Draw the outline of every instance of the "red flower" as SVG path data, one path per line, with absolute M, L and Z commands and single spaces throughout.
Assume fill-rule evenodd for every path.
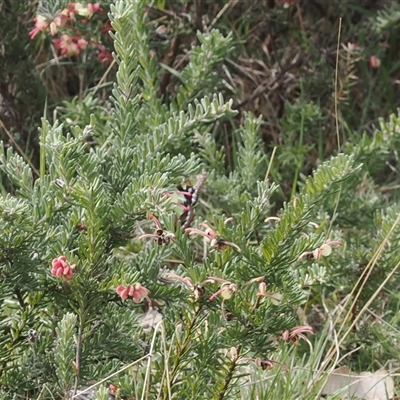
M 105 34 L 108 38 L 110 30 L 111 31 L 115 31 L 114 30 L 111 24 L 110 20 L 106 20 L 104 23 L 102 28 L 101 29 L 102 34 Z
M 112 54 L 107 51 L 104 46 L 98 43 L 95 43 L 95 46 L 99 49 L 99 53 L 97 57 L 97 59 L 98 61 L 106 66 L 107 66 L 112 62 L 113 58 Z

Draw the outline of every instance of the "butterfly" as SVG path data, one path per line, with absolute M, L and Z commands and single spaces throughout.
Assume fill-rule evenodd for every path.
M 184 210 L 182 214 L 180 215 L 179 220 L 181 222 L 182 230 L 184 230 L 189 227 L 194 218 L 195 214 L 194 206 L 197 204 L 199 197 L 200 192 L 206 182 L 206 175 L 204 171 L 204 172 L 196 177 L 196 182 L 193 186 L 188 182 L 184 188 L 181 184 L 177 186 L 178 191 L 184 196 L 183 208 Z

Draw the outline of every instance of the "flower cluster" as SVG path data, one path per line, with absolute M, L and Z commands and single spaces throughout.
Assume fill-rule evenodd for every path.
M 148 297 L 149 291 L 148 289 L 144 287 L 139 283 L 137 283 L 128 286 L 120 285 L 116 288 L 116 289 L 117 294 L 122 298 L 120 299 L 124 300 L 131 296 L 132 298 L 135 303 L 139 303 L 143 301 L 144 299 L 148 300 L 148 303 L 150 301 Z
M 272 369 L 276 365 L 280 366 L 287 374 L 290 370 L 283 363 L 270 359 L 253 358 L 243 357 L 239 357 L 239 353 L 241 349 L 241 345 L 237 347 L 232 347 L 230 350 L 230 357 L 232 361 L 236 364 L 240 364 L 244 363 L 253 362 L 255 366 L 264 370 Z M 310 326 L 299 326 L 291 329 L 290 331 L 286 330 L 278 340 L 281 341 L 291 341 L 297 347 L 300 338 L 304 340 L 308 341 L 307 337 L 304 335 L 309 334 L 314 335 L 314 329 Z
M 57 50 L 59 50 L 61 55 L 72 56 L 80 54 L 81 50 L 87 49 L 88 43 L 84 38 L 77 36 L 70 36 L 64 33 L 61 37 L 54 40 L 54 45 Z
M 219 296 L 221 296 L 222 300 L 229 300 L 238 289 L 237 285 L 226 280 L 218 277 L 208 277 L 202 282 L 198 284 L 194 284 L 191 278 L 187 277 L 182 277 L 174 273 L 166 273 L 165 276 L 166 280 L 163 279 L 166 283 L 174 281 L 179 281 L 185 285 L 193 294 L 196 301 L 203 297 L 205 293 L 204 285 L 209 284 L 221 283 L 220 288 L 214 293 L 210 296 L 209 301 L 213 301 Z
M 59 34 L 58 38 L 53 39 L 53 43 L 56 50 L 63 56 L 76 56 L 80 54 L 88 48 L 89 40 L 97 47 L 97 44 L 102 47 L 100 52 L 101 56 L 98 57 L 99 62 L 106 64 L 112 58 L 110 53 L 105 50 L 104 46 L 100 45 L 92 38 L 93 34 L 91 32 L 89 37 L 85 39 L 82 32 L 86 31 L 84 25 L 97 13 L 104 12 L 99 3 L 88 3 L 85 5 L 79 2 L 70 2 L 66 7 L 51 18 L 48 18 L 39 14 L 34 18 L 35 24 L 34 28 L 29 32 L 30 38 L 33 39 L 41 32 L 49 33 L 53 37 Z M 108 20 L 106 23 L 108 28 L 110 27 Z M 108 35 L 109 28 L 106 32 L 101 32 Z M 89 32 L 93 31 L 92 27 Z
M 41 15 L 37 15 L 34 19 L 35 23 L 35 27 L 29 32 L 29 35 L 32 40 L 41 32 L 50 32 L 51 36 L 55 36 L 59 28 L 64 26 L 67 21 L 67 16 L 62 13 L 60 13 L 51 20 L 45 19 L 47 18 Z
M 59 277 L 67 281 L 71 280 L 73 276 L 73 269 L 74 269 L 76 265 L 74 264 L 70 265 L 67 261 L 66 256 L 60 256 L 57 258 L 53 259 L 52 263 L 51 274 L 56 277 Z
M 328 240 L 318 248 L 312 251 L 308 251 L 303 253 L 299 256 L 298 260 L 301 260 L 305 258 L 309 261 L 314 260 L 319 260 L 323 257 L 329 256 L 332 252 L 332 246 L 341 246 L 342 242 L 334 240 Z M 264 222 L 276 221 L 280 221 L 280 217 L 268 217 Z M 306 224 L 318 229 L 320 227 L 315 223 L 310 221 Z M 300 234 L 308 238 L 309 237 L 306 233 L 302 232 Z
M 88 18 L 91 18 L 92 15 L 97 12 L 102 10 L 100 4 L 98 3 L 94 3 L 96 4 L 89 3 L 85 6 L 78 2 L 79 3 L 69 3 L 73 8 L 72 13 L 76 13 L 81 16 Z
M 94 3 L 96 4 L 89 3 L 85 6 L 78 2 L 76 3 L 68 3 L 67 8 L 64 9 L 56 14 L 52 19 L 48 19 L 45 17 L 39 14 L 34 18 L 35 23 L 35 27 L 28 33 L 33 40 L 40 32 L 50 32 L 51 36 L 55 36 L 60 28 L 64 27 L 68 22 L 72 22 L 76 21 L 76 14 L 90 19 L 94 13 L 102 10 L 99 3 Z
M 238 285 L 219 277 L 212 276 L 208 277 L 200 283 L 196 284 L 188 277 L 183 277 L 176 274 L 168 272 L 164 276 L 159 278 L 166 283 L 170 283 L 174 281 L 178 281 L 184 284 L 193 294 L 196 301 L 203 297 L 205 293 L 205 285 L 219 283 L 220 285 L 217 291 L 210 296 L 208 300 L 213 302 L 219 295 L 223 302 L 224 301 L 230 299 L 238 290 Z M 256 295 L 255 307 L 258 307 L 261 297 L 268 297 L 275 305 L 280 303 L 283 297 L 281 294 L 274 292 L 268 292 L 266 283 L 264 281 L 264 277 L 260 276 L 252 279 L 243 285 L 242 290 L 255 283 L 259 283 L 259 289 Z

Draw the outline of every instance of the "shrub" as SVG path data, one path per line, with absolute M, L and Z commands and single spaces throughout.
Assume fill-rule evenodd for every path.
M 277 223 L 271 220 L 271 196 L 278 188 L 265 177 L 267 166 L 258 132 L 261 121 L 249 113 L 234 134 L 238 139 L 235 170 L 227 174 L 224 157 L 211 133 L 214 122 L 236 114 L 230 101 L 226 102 L 221 94 L 205 95 L 213 90 L 214 73 L 232 39 L 216 30 L 198 34 L 199 45 L 192 47 L 187 65 L 179 76 L 176 100 L 164 104 L 156 91 L 160 83 L 160 68 L 150 50 L 144 2 L 119 1 L 110 9 L 118 71 L 112 94 L 113 112 L 108 125 L 98 132 L 94 115 L 88 126 L 65 129 L 59 122 L 51 125 L 44 118 L 40 135 L 40 169 L 36 180 L 30 166 L 10 149 L 1 148 L 1 169 L 13 187 L 13 194 L 3 193 L 0 202 L 0 216 L 3 232 L 0 239 L 1 292 L 0 379 L 2 395 L 69 397 L 71 392 L 114 374 L 107 382 L 121 396 L 149 393 L 164 398 L 227 397 L 243 373 L 242 364 L 252 363 L 264 369 L 280 364 L 272 359 L 274 350 L 288 340 L 295 342 L 313 329 L 307 326 L 296 327 L 296 309 L 306 301 L 307 293 L 303 288 L 323 276 L 323 269 L 303 267 L 303 274 L 298 274 L 299 259 L 312 253 L 317 260 L 331 252 L 330 246 L 343 244 L 326 229 L 315 230 L 308 222 L 321 201 L 327 201 L 357 169 L 353 156 L 341 154 L 319 167 L 292 201 L 284 204 Z M 105 388 L 98 391 L 98 398 L 106 398 Z M 88 136 L 94 137 L 95 145 L 87 146 Z
M 28 157 L 22 158 L 6 143 L 1 146 L 0 166 L 4 179 L 0 207 L 3 234 L 0 239 L 0 396 L 69 397 L 78 390 L 95 397 L 237 398 L 238 386 L 257 369 L 278 368 L 276 395 L 311 396 L 303 381 L 316 382 L 315 391 L 321 390 L 325 371 L 336 365 L 334 356 L 358 370 L 374 369 L 374 362 L 397 359 L 399 351 L 396 340 L 399 299 L 397 292 L 399 224 L 396 165 L 400 123 L 396 114 L 363 135 L 353 131 L 354 123 L 345 124 L 347 139 L 342 132 L 326 135 L 333 88 L 325 79 L 333 70 L 311 51 L 309 75 L 299 80 L 299 99 L 285 99 L 285 113 L 279 117 L 279 148 L 270 155 L 266 148 L 265 126 L 272 123 L 249 112 L 237 113 L 247 104 L 224 100 L 227 94 L 235 94 L 235 81 L 228 69 L 241 44 L 236 38 L 246 34 L 255 20 L 256 7 L 267 7 L 274 28 L 293 31 L 288 22 L 295 15 L 301 17 L 301 3 L 284 2 L 232 7 L 232 17 L 245 7 L 252 12 L 238 16 L 236 35 L 223 33 L 229 25 L 222 12 L 210 25 L 222 28 L 198 32 L 192 44 L 176 45 L 194 25 L 202 28 L 197 17 L 183 24 L 181 15 L 169 14 L 163 1 L 150 8 L 145 1 L 118 1 L 111 13 L 117 75 L 110 99 L 97 93 L 100 68 L 86 82 L 97 87 L 88 93 L 81 84 L 78 96 L 57 107 L 62 122 L 51 124 L 44 117 L 40 133 L 40 163 L 37 169 Z M 106 4 L 66 3 L 54 0 L 39 7 L 35 37 L 43 50 L 54 46 L 60 57 L 89 73 L 97 57 L 91 44 L 100 40 Z M 364 123 L 372 94 L 372 86 L 365 106 L 361 111 L 349 101 L 357 85 L 356 73 L 361 61 L 367 61 L 365 76 L 384 74 L 389 62 L 382 57 L 388 48 L 362 47 L 362 22 L 359 41 L 352 40 L 339 51 L 338 101 L 340 121 L 347 122 L 361 114 Z M 395 5 L 369 20 L 378 34 L 398 28 Z M 316 331 L 315 351 L 308 352 L 300 363 L 290 345 L 296 344 Z M 274 385 L 257 387 L 250 381 L 248 393 L 274 398 Z M 285 372 L 295 363 L 308 366 L 310 375 L 295 374 L 292 383 Z M 323 164 L 322 160 L 335 151 L 338 136 L 344 151 Z M 296 39 L 306 49 L 314 40 L 298 32 Z M 191 12 L 206 17 L 210 9 L 198 3 Z M 170 19 L 168 29 L 152 14 L 162 12 Z M 177 66 L 175 62 L 185 47 L 189 49 Z M 263 35 L 249 35 L 247 45 Z M 310 89 L 323 88 L 319 97 Z M 343 38 L 350 34 L 344 27 Z

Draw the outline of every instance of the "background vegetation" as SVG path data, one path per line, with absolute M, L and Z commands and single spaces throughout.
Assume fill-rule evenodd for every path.
M 104 1 L 91 14 L 77 13 L 74 23 L 60 23 L 53 36 L 49 26 L 33 35 L 35 16 L 42 15 L 51 20 L 69 4 L 61 0 L 42 2 L 4 0 L 0 6 L 3 62 L 0 67 L 0 131 L 4 146 L 2 157 L 3 226 L 1 342 L 4 346 L 0 387 L 5 398 L 15 393 L 36 398 L 50 382 L 59 379 L 65 385 L 56 389 L 64 398 L 78 381 L 70 374 L 69 355 L 55 351 L 53 346 L 75 346 L 68 332 L 83 324 L 85 307 L 72 302 L 55 282 L 46 282 L 46 265 L 62 254 L 108 266 L 98 275 L 110 281 L 99 286 L 83 275 L 76 284 L 78 293 L 102 293 L 88 309 L 106 308 L 102 318 L 114 323 L 120 336 L 108 343 L 107 366 L 82 374 L 98 380 L 144 354 L 143 349 L 126 344 L 131 356 L 127 359 L 115 343 L 127 341 L 140 312 L 132 307 L 115 317 L 117 303 L 110 291 L 123 275 L 142 280 L 162 305 L 185 300 L 187 295 L 152 284 L 166 259 L 185 260 L 195 281 L 206 279 L 188 250 L 185 241 L 157 256 L 153 247 L 147 245 L 141 260 L 130 260 L 142 247 L 132 237 L 132 224 L 146 219 L 146 212 L 167 213 L 163 222 L 172 232 L 176 210 L 161 195 L 207 169 L 207 180 L 197 212 L 196 226 L 204 219 L 240 247 L 250 242 L 247 262 L 228 248 L 228 255 L 212 255 L 206 270 L 215 273 L 214 266 L 238 266 L 224 269 L 224 277 L 244 283 L 262 274 L 262 267 L 252 256 L 255 247 L 279 271 L 265 277 L 277 292 L 284 284 L 296 312 L 269 332 L 252 331 L 254 341 L 248 348 L 251 359 L 272 348 L 261 340 L 295 325 L 311 325 L 316 333 L 312 347 L 277 348 L 273 358 L 289 367 L 291 374 L 252 371 L 251 382 L 241 395 L 264 398 L 315 398 L 321 389 L 330 367 L 345 364 L 355 371 L 374 371 L 383 365 L 394 378 L 399 366 L 399 293 L 398 288 L 399 196 L 398 147 L 400 140 L 399 102 L 400 62 L 400 5 L 392 1 L 297 0 L 241 1 L 161 1 L 137 3 L 135 20 L 123 28 L 109 23 L 110 1 Z M 136 146 L 131 133 L 139 131 L 150 145 L 137 149 L 139 158 L 153 145 L 165 158 L 142 166 L 129 151 Z M 75 245 L 80 248 L 90 244 L 75 228 L 81 222 L 94 226 L 103 247 L 67 254 Z M 227 382 L 211 398 L 235 398 L 235 380 L 228 364 L 217 382 Z M 317 249 L 330 239 L 344 243 L 328 257 L 297 259 L 305 251 Z M 196 346 L 191 350 L 199 356 L 193 363 L 224 365 L 213 347 L 201 354 Z M 104 197 L 104 204 L 84 196 L 98 173 L 104 179 L 93 199 Z M 51 336 L 34 349 L 27 344 L 31 329 Z M 62 46 L 62 34 L 84 39 L 73 53 Z M 194 393 L 219 370 L 210 369 L 209 376 L 196 376 L 194 387 L 175 381 Z M 110 333 L 94 331 L 96 345 L 87 360 L 94 364 L 102 350 L 98 339 Z M 185 133 L 166 122 L 185 110 Z M 157 208 L 146 196 L 135 198 L 134 192 L 154 186 Z M 242 231 L 223 225 L 223 217 L 233 216 L 245 227 Z M 306 227 L 307 241 L 301 243 L 295 239 L 306 221 L 318 224 L 317 228 Z M 118 379 L 117 387 L 132 396 L 127 376 Z M 75 194 L 68 185 L 77 175 L 84 177 Z M 51 315 L 54 321 L 40 324 L 33 322 L 36 315 Z M 152 268 L 132 272 L 132 264 L 146 261 Z M 231 303 L 229 311 L 246 315 L 250 311 Z M 282 222 L 259 225 L 264 218 L 279 216 Z M 197 328 L 196 309 L 184 317 Z M 64 143 L 66 154 L 57 162 L 58 143 Z M 37 252 L 42 270 L 36 274 L 32 263 Z M 45 236 L 52 233 L 59 239 L 52 245 Z M 49 182 L 62 177 L 61 186 L 54 188 Z M 113 222 L 99 218 L 112 210 Z M 124 318 L 134 319 L 131 327 L 124 327 Z M 34 365 L 37 370 L 21 370 L 21 365 Z M 35 240 L 22 234 L 33 228 Z M 138 85 L 138 92 L 129 92 L 132 81 Z M 320 174 L 307 181 L 307 177 L 317 168 Z M 122 35 L 120 48 L 115 44 L 115 35 Z M 237 328 L 237 339 L 249 333 Z M 138 225 L 136 236 L 149 230 Z M 115 50 L 119 57 L 115 63 L 109 55 Z M 123 97 L 139 96 L 125 105 Z M 17 199 L 33 199 L 28 207 Z M 6 152 L 11 146 L 21 159 Z M 138 187 L 129 187 L 130 181 L 138 179 Z M 17 210 L 18 218 L 10 217 L 10 210 Z M 20 165 L 29 165 L 32 177 Z M 82 214 L 74 201 L 88 211 Z M 108 172 L 113 160 L 121 161 Z M 196 104 L 206 96 L 212 101 Z M 51 211 L 41 203 L 47 198 Z M 161 385 L 165 399 L 169 389 Z M 135 50 L 127 48 L 129 37 Z M 191 103 L 198 114 L 189 113 Z M 71 209 L 64 202 L 73 199 Z M 54 211 L 55 218 L 44 219 Z M 293 282 L 300 282 L 301 293 Z M 159 371 L 166 369 L 160 360 Z M 328 164 L 323 163 L 342 152 Z

